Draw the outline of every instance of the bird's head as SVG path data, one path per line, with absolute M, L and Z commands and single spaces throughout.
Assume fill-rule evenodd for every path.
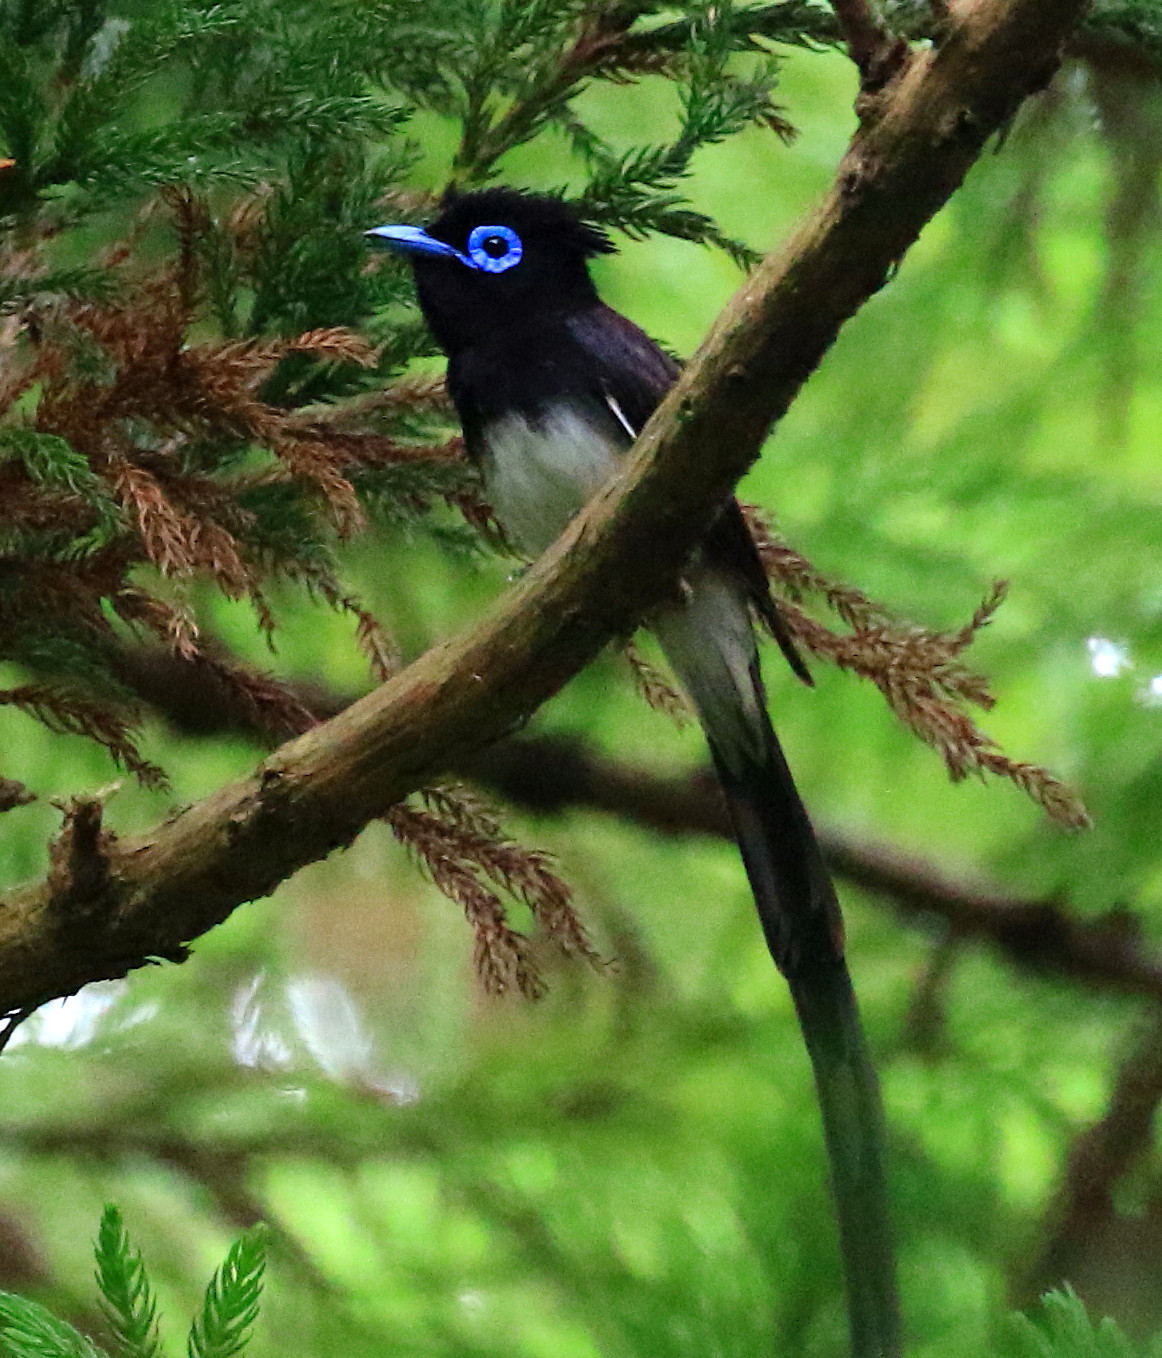
M 532 323 L 548 314 L 567 312 L 592 303 L 597 295 L 586 265 L 589 257 L 614 250 L 607 236 L 559 199 L 505 188 L 494 188 L 446 196 L 439 216 L 425 229 L 404 225 L 384 225 L 365 233 L 370 243 L 406 252 L 412 260 L 421 307 L 438 342 L 449 354 L 500 328 Z

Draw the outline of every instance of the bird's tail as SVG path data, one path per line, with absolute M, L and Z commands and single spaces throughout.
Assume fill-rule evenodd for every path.
M 767 713 L 754 636 L 744 598 L 727 576 L 705 569 L 688 576 L 685 598 L 656 619 L 653 625 L 666 654 L 698 710 L 724 792 L 768 948 L 789 985 L 814 1072 L 830 1166 L 855 1358 L 896 1358 L 901 1352 L 900 1318 L 885 1178 L 883 1117 L 878 1083 L 867 1047 L 845 958 L 840 907 L 814 831 Z

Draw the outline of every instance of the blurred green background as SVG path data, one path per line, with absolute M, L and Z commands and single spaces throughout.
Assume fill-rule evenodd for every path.
M 92 1317 L 90 1242 L 104 1202 L 119 1203 L 171 1316 L 185 1316 L 229 1238 L 258 1217 L 273 1225 L 269 1290 L 255 1351 L 591 1358 L 842 1354 L 846 1333 L 813 1089 L 787 996 L 761 944 L 740 863 L 729 845 L 694 835 L 663 836 L 600 813 L 504 814 L 515 838 L 553 851 L 612 970 L 600 975 L 546 958 L 552 991 L 541 1003 L 483 997 L 470 969 L 471 934 L 379 825 L 197 943 L 193 957 L 48 1006 L 22 1027 L 0 1064 L 0 1286 L 39 1296 L 82 1324 Z M 958 626 L 998 577 L 1010 581 L 1010 597 L 972 652 L 999 699 L 984 724 L 1012 756 L 1048 765 L 1083 791 L 1096 823 L 1088 834 L 1062 832 L 1008 784 L 950 785 L 937 757 L 905 733 L 872 689 L 820 667 L 811 693 L 768 664 L 773 710 L 808 804 L 822 827 L 849 842 L 917 856 L 970 895 L 980 882 L 1110 924 L 1110 947 L 1137 928 L 1148 957 L 1162 946 L 1162 531 L 1162 472 L 1155 445 L 1162 395 L 1156 160 L 1143 151 L 1162 137 L 1156 78 L 1075 63 L 979 165 L 885 290 L 848 326 L 742 488 L 817 565 L 928 626 Z M 1162 1199 L 1148 1079 L 1125 1156 L 1107 1153 L 1080 1239 L 1062 1234 L 1085 1135 L 1107 1115 L 1119 1072 L 1162 1064 L 1154 1003 L 1095 981 L 1041 973 L 940 921 L 842 884 L 853 970 L 885 1087 L 907 1327 L 915 1357 L 993 1353 L 1005 1311 L 1058 1281 L 1056 1257 L 1090 1305 L 1144 1334 L 1162 1321 Z M 757 250 L 777 244 L 829 182 L 852 128 L 853 71 L 835 53 L 790 53 L 778 94 L 800 132 L 790 146 L 755 128 L 697 156 L 689 196 Z M 448 550 L 437 533 L 369 533 L 344 549 L 344 571 L 412 655 L 469 619 L 502 588 L 513 563 Z M 657 237 L 630 242 L 597 269 L 604 297 L 681 353 L 693 348 L 740 278 L 724 255 Z M 661 775 L 702 766 L 698 731 L 678 731 L 636 697 L 622 661 L 603 658 L 535 718 L 532 730 L 575 734 L 611 759 Z M 6 713 L 4 770 L 42 795 L 3 819 L 3 881 L 41 874 L 57 814 L 46 798 L 106 784 L 116 775 L 102 752 Z M 109 805 L 114 826 L 142 826 L 252 766 L 258 748 L 240 739 L 182 740 L 157 723 L 146 746 L 174 778 L 172 797 L 125 787 Z M 348 621 L 277 590 L 279 672 L 354 693 L 367 684 Z M 585 91 L 580 106 L 614 145 L 674 135 L 674 91 L 649 78 Z M 505 180 L 547 187 L 570 177 L 551 135 L 504 160 Z M 206 616 L 236 651 L 269 665 L 247 608 L 205 598 Z M 438 187 L 455 140 L 449 125 L 425 114 L 415 184 Z

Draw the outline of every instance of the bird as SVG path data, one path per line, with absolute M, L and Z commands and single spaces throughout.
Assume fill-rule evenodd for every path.
M 448 361 L 447 388 L 463 429 L 467 455 L 481 473 L 485 495 L 507 537 L 529 559 L 542 553 L 609 478 L 679 374 L 679 364 L 637 325 L 601 300 L 590 270 L 591 261 L 616 249 L 609 235 L 560 197 L 501 186 L 447 193 L 430 225 L 388 224 L 366 231 L 368 243 L 410 256 L 421 314 Z M 812 681 L 775 599 L 739 503 L 732 495 L 716 506 L 713 521 L 686 561 L 672 593 L 645 618 L 698 716 L 725 799 L 768 949 L 789 985 L 815 1075 L 839 1221 L 853 1354 L 858 1358 L 894 1358 L 901 1346 L 893 1246 L 887 1213 L 880 1097 L 845 959 L 841 909 L 814 830 L 770 719 L 754 623 L 771 633 L 793 672 L 807 684 Z

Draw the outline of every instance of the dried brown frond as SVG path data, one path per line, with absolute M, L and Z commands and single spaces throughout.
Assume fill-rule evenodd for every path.
M 260 185 L 251 193 L 241 197 L 225 218 L 225 225 L 229 238 L 241 255 L 252 255 L 260 245 L 265 231 L 269 202 L 274 189 L 269 185 Z
M 596 966 L 602 962 L 572 904 L 572 892 L 566 883 L 552 870 L 552 856 L 543 851 L 527 849 L 508 838 L 493 809 L 478 794 L 458 785 L 427 790 L 423 795 L 428 808 L 440 816 L 458 835 L 465 849 L 470 849 L 485 876 L 524 903 L 538 923 L 566 955 L 579 957 Z
M 118 591 L 111 602 L 123 621 L 142 627 L 165 644 L 173 653 L 185 660 L 191 660 L 200 654 L 198 642 L 199 628 L 188 603 L 184 601 L 177 603 L 161 600 L 140 587 L 130 586 Z
M 452 410 L 443 376 L 416 375 L 399 379 L 379 389 L 332 402 L 311 405 L 292 413 L 290 417 L 292 424 L 313 427 L 341 427 L 351 424 L 363 424 L 379 413 L 451 414 Z
M 236 664 L 222 656 L 216 649 L 206 650 L 199 645 L 197 624 L 185 603 L 175 604 L 162 600 L 137 586 L 119 591 L 112 603 L 122 620 L 145 628 L 182 659 L 201 667 L 212 676 L 228 706 L 233 709 L 244 726 L 252 726 L 277 738 L 284 739 L 301 733 L 316 724 L 316 718 L 290 688 L 272 675 Z
M 290 341 L 286 347 L 286 352 L 308 352 L 334 361 L 354 363 L 365 368 L 374 368 L 378 360 L 378 352 L 366 339 L 345 327 L 327 327 L 305 332 Z
M 178 252 L 171 269 L 171 275 L 181 310 L 187 315 L 191 315 L 196 305 L 200 276 L 199 242 L 211 232 L 213 223 L 212 214 L 205 199 L 188 186 L 171 185 L 161 188 L 161 198 L 169 207 L 178 239 Z
M 567 954 L 597 965 L 601 962 L 573 906 L 569 887 L 552 869 L 550 856 L 542 851 L 525 849 L 507 837 L 492 810 L 476 795 L 458 787 L 425 791 L 423 809 L 405 805 L 394 808 L 387 818 L 396 837 L 418 857 L 442 892 L 461 905 L 477 933 L 476 963 L 487 988 L 499 994 L 515 986 L 534 999 L 544 991 L 544 984 L 530 959 L 529 940 L 510 928 L 497 888 L 523 902 L 547 936 Z
M 273 675 L 230 662 L 218 655 L 201 650 L 196 657 L 196 663 L 211 673 L 224 692 L 230 705 L 247 726 L 252 726 L 280 740 L 299 735 L 317 724 L 317 719 L 300 698 L 285 684 Z
M 465 459 L 463 437 L 456 435 L 438 444 L 409 444 L 376 432 L 339 430 L 324 424 L 300 422 L 296 419 L 293 424 L 297 432 L 335 453 L 344 472 L 369 471 L 407 464 L 419 467 L 426 464 L 436 468 L 462 469 L 463 475 L 443 479 L 434 487 L 418 483 L 395 488 L 395 504 L 418 516 L 428 513 L 434 499 L 441 500 L 497 547 L 508 548 L 490 505 L 482 498 L 478 473 Z M 274 473 L 262 473 L 262 479 L 269 480 Z
M 773 132 L 785 143 L 789 144 L 793 142 L 797 135 L 797 130 L 793 123 L 785 117 L 781 107 L 771 104 L 757 120 L 758 124 Z
M 779 587 L 780 593 L 798 602 L 809 596 L 819 596 L 835 614 L 856 631 L 892 622 L 892 612 L 854 586 L 826 577 L 804 556 L 789 546 L 775 530 L 763 510 L 753 505 L 743 503 L 742 510 L 768 576 Z
M 1042 806 L 1051 817 L 1072 828 L 1086 828 L 1090 818 L 1078 796 L 1042 767 L 1011 760 L 963 709 L 967 705 L 989 710 L 995 701 L 984 678 L 958 658 L 993 615 L 1004 596 L 1005 586 L 998 582 L 965 626 L 950 632 L 934 632 L 901 624 L 875 626 L 849 635 L 839 635 L 812 619 L 799 604 L 784 601 L 779 608 L 793 636 L 813 653 L 874 683 L 903 723 L 940 754 L 953 781 L 987 773 L 1008 778 Z
M 666 676 L 645 658 L 632 639 L 626 646 L 624 652 L 637 690 L 651 707 L 667 716 L 679 726 L 685 725 L 691 717 L 691 710 L 684 696 L 669 681 Z
M 272 429 L 267 432 L 266 440 L 274 451 L 295 475 L 314 483 L 324 504 L 329 519 L 340 537 L 350 537 L 366 526 L 366 518 L 353 485 L 341 469 L 344 460 L 319 440 L 286 437 Z
M 417 374 L 400 378 L 387 386 L 377 395 L 385 406 L 399 410 L 419 412 L 451 413 L 452 407 L 444 375 L 440 373 L 435 375 Z
M 191 331 L 216 305 L 212 252 L 242 250 L 247 234 L 257 240 L 268 195 L 259 190 L 223 222 L 209 200 L 186 188 L 161 194 L 177 242 L 168 264 L 150 275 L 136 270 L 135 236 L 157 222 L 156 203 L 139 213 L 128 240 L 110 246 L 101 259 L 117 283 L 97 300 L 25 289 L 19 314 L 0 316 L 0 410 L 9 438 L 0 466 L 0 543 L 6 587 L 0 594 L 0 655 L 52 683 L 13 691 L 6 699 L 68 730 L 89 734 L 150 782 L 158 772 L 136 754 L 130 731 L 137 714 L 126 712 L 118 723 L 92 697 L 108 679 L 108 707 L 132 704 L 116 678 L 117 618 L 158 638 L 176 654 L 211 669 L 241 715 L 280 735 L 304 729 L 310 716 L 273 678 L 244 674 L 202 651 L 188 592 L 194 581 L 210 580 L 230 598 L 248 598 L 269 637 L 276 623 L 263 590 L 270 579 L 297 581 L 330 605 L 354 615 L 357 639 L 379 680 L 394 672 L 400 662 L 390 636 L 340 582 L 330 558 L 330 541 L 360 529 L 365 519 L 356 488 L 386 504 L 393 495 L 409 517 L 442 497 L 475 521 L 487 518 L 467 473 L 369 476 L 403 462 L 463 466 L 460 443 L 408 445 L 389 436 L 395 429 L 350 429 L 288 409 L 263 400 L 263 387 L 287 356 L 311 356 L 325 364 L 375 367 L 379 354 L 363 338 L 342 327 L 315 328 L 293 337 L 188 342 Z M 0 271 L 23 284 L 47 273 L 39 241 L 27 244 L 0 243 Z M 416 413 L 441 405 L 442 380 L 429 377 L 402 384 L 382 408 Z M 169 579 L 164 600 L 133 576 L 145 564 Z M 277 483 L 292 494 L 264 493 Z
M 163 771 L 140 755 L 133 737 L 133 720 L 115 709 L 90 697 L 61 687 L 44 684 L 29 684 L 0 691 L 0 705 L 15 706 L 57 733 L 83 736 L 103 746 L 117 763 L 135 775 L 144 786 L 162 790 L 169 786 Z
M 485 501 L 471 485 L 458 488 L 449 488 L 443 492 L 443 498 L 449 506 L 457 510 L 469 525 L 473 527 L 497 550 L 513 555 L 514 550 L 498 520 L 491 505 Z
M 255 393 L 280 360 L 300 341 L 235 342 L 190 346 L 181 357 L 198 392 L 197 412 L 222 434 L 247 437 L 270 450 L 292 474 L 314 484 L 339 535 L 349 536 L 364 525 L 365 520 L 354 489 L 343 470 L 348 460 L 344 453 L 303 432 L 284 411 L 262 402 Z M 301 348 L 318 352 L 325 348 L 332 355 L 369 352 L 363 341 L 343 330 L 309 331 Z
M 967 705 L 989 710 L 995 703 L 985 678 L 960 659 L 982 629 L 989 624 L 1006 595 L 1006 583 L 996 582 L 964 627 L 943 633 L 894 620 L 889 609 L 855 588 L 829 578 L 784 543 L 758 509 L 744 505 L 747 522 L 771 581 L 780 595 L 779 612 L 795 639 L 814 654 L 875 683 L 900 721 L 940 754 L 953 780 L 989 773 L 1011 780 L 1058 822 L 1075 829 L 1089 826 L 1089 815 L 1078 795 L 1042 767 L 1010 759 L 964 710 Z M 817 596 L 852 629 L 851 634 L 838 634 L 809 615 L 801 605 L 805 597 Z
M 293 426 L 296 432 L 342 455 L 346 464 L 370 469 L 407 463 L 421 463 L 452 464 L 464 462 L 463 439 L 457 436 L 439 444 L 407 444 L 387 435 L 371 432 L 339 430 L 325 425 L 296 421 Z
M 473 963 L 488 994 L 504 995 L 515 987 L 530 1000 L 542 997 L 546 987 L 531 959 L 530 940 L 511 928 L 500 896 L 481 882 L 477 865 L 461 856 L 462 846 L 443 820 L 432 812 L 401 804 L 391 809 L 384 817 L 397 841 L 406 847 L 440 891 L 462 908 L 475 936 Z
M 190 538 L 197 525 L 176 509 L 165 495 L 155 477 L 142 468 L 119 459 L 111 467 L 113 483 L 120 501 L 132 514 L 136 520 L 146 554 L 162 574 L 190 575 L 196 566 Z
M 254 588 L 254 575 L 243 559 L 240 544 L 224 526 L 205 513 L 192 513 L 176 502 L 178 486 L 201 492 L 199 498 L 219 501 L 225 492 L 204 482 L 200 487 L 191 479 L 171 479 L 168 485 L 143 467 L 114 456 L 108 464 L 117 497 L 136 519 L 147 558 L 165 575 L 190 576 L 199 571 L 209 575 L 229 598 L 242 598 Z
M 611 6 L 585 15 L 574 45 L 563 57 L 562 79 L 579 79 L 583 74 L 596 76 L 616 84 L 629 84 L 646 74 L 668 74 L 676 78 L 684 63 L 684 57 L 672 51 L 665 51 L 649 45 L 644 39 L 646 35 L 628 33 L 632 17 L 630 9 Z
M 612 84 L 632 84 L 643 76 L 652 75 L 675 78 L 682 64 L 675 53 L 652 49 L 644 45 L 619 45 L 601 56 L 595 67 L 595 73 Z
M 398 672 L 402 659 L 394 639 L 382 624 L 352 596 L 346 596 L 338 601 L 338 606 L 356 619 L 356 639 L 360 648 L 367 657 L 373 674 L 378 682 L 384 682 Z
M 103 605 L 119 585 L 125 569 L 125 559 L 113 548 L 76 562 L 37 561 L 12 565 L 7 581 L 12 588 L 0 593 L 0 638 L 5 638 L 7 656 L 22 661 L 21 643 L 28 638 L 52 633 L 69 634 L 99 654 L 114 636 Z

